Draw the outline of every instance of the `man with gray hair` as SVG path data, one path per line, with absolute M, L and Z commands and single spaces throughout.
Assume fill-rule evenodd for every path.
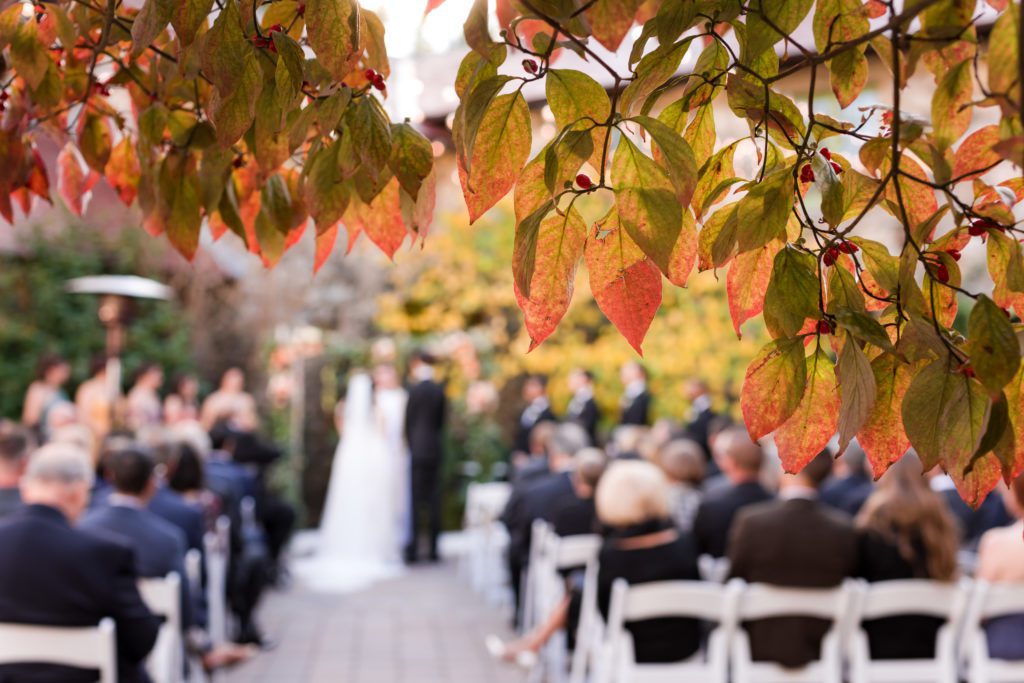
M 29 454 L 34 446 L 33 439 L 27 430 L 11 423 L 5 421 L 0 423 L 0 519 L 7 517 L 21 507 L 22 503 L 18 486 L 27 465 Z
M 119 683 L 143 683 L 149 680 L 142 665 L 156 641 L 160 623 L 143 602 L 138 590 L 132 549 L 108 537 L 96 535 L 72 528 L 87 506 L 92 478 L 91 462 L 86 454 L 69 444 L 50 444 L 33 453 L 19 487 L 24 506 L 0 524 L 0 622 L 73 627 L 95 626 L 104 618 L 112 618 L 116 624 Z M 59 681 L 69 683 L 95 681 L 95 671 L 38 663 L 0 664 L 0 680 L 27 683 Z

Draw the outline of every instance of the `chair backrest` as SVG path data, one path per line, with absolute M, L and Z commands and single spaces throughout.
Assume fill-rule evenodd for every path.
M 778 617 L 812 617 L 831 620 L 837 623 L 841 622 L 851 600 L 853 585 L 849 582 L 834 588 L 794 588 L 755 583 L 743 586 L 738 612 L 738 620 L 744 621 Z
M 214 643 L 226 642 L 227 635 L 227 609 L 226 602 L 228 557 L 230 542 L 230 519 L 226 516 L 220 516 L 215 523 L 215 531 L 207 533 L 204 537 L 204 544 L 207 578 L 207 599 L 209 634 Z
M 710 581 L 718 583 L 724 583 L 729 575 L 730 563 L 727 558 L 716 558 L 712 555 L 704 554 L 699 556 L 698 561 L 698 568 L 701 578 L 706 581 Z
M 202 576 L 202 554 L 198 549 L 192 548 L 186 553 L 184 565 L 185 567 L 186 579 L 191 590 L 197 591 L 201 590 Z
M 164 618 L 157 640 L 147 662 L 147 669 L 155 683 L 175 683 L 179 680 L 182 669 L 181 660 L 182 653 L 181 630 L 181 578 L 174 572 L 163 578 L 148 578 L 139 580 L 138 587 L 143 600 L 153 613 Z
M 955 583 L 926 580 L 894 580 L 874 583 L 859 582 L 857 590 L 858 594 L 855 622 L 901 615 L 929 616 L 943 618 L 949 621 L 959 620 L 966 606 L 967 592 L 964 587 Z
M 113 620 L 106 617 L 96 627 L 57 627 L 0 623 L 0 664 L 37 663 L 60 665 L 100 670 L 100 683 L 116 683 L 117 677 L 115 627 Z
M 981 621 L 1009 615 L 1024 614 L 1024 583 L 993 583 L 978 581 L 975 585 L 975 601 L 977 618 Z
M 180 621 L 180 602 L 181 578 L 175 573 L 170 573 L 166 577 L 158 578 L 146 578 L 138 580 L 138 586 L 141 597 L 147 606 L 153 613 L 163 617 L 167 621 L 174 619 Z
M 738 584 L 723 585 L 704 581 L 668 581 L 629 585 L 624 579 L 617 579 L 613 585 L 612 603 L 619 601 L 622 621 L 627 622 L 666 617 L 690 617 L 721 623 L 729 620 L 732 602 L 739 593 L 740 588 Z
M 602 537 L 596 534 L 576 535 L 560 537 L 550 533 L 547 538 L 551 554 L 551 561 L 554 569 L 561 570 L 577 567 L 585 567 L 589 562 L 597 557 L 602 544 Z
M 496 519 L 502 512 L 511 494 L 511 485 L 504 482 L 479 483 L 473 482 L 467 488 L 465 512 L 465 521 L 467 526 L 471 526 L 488 523 Z

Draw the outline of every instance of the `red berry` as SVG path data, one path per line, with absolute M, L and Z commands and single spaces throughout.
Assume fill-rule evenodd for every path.
M 525 71 L 532 74 L 536 74 L 538 71 L 538 65 L 534 60 L 530 59 L 523 59 L 522 65 Z
M 237 156 L 233 159 L 232 164 L 234 168 L 241 168 L 244 164 L 244 160 L 242 156 Z
M 586 190 L 592 187 L 592 182 L 589 176 L 585 174 L 581 173 L 577 175 L 575 180 L 577 185 L 582 189 Z
M 4 92 L 0 92 L 0 101 L 6 101 L 9 99 L 9 95 L 5 90 Z
M 961 257 L 961 252 L 956 249 L 949 249 L 946 253 L 955 261 L 959 261 Z
M 364 71 L 364 76 L 367 81 L 371 82 L 376 81 L 377 73 L 373 68 L 369 68 Z
M 843 171 L 842 167 L 838 163 L 834 161 L 830 161 L 831 167 L 835 174 L 841 174 Z
M 826 252 L 823 257 L 823 263 L 827 266 L 831 266 L 835 263 L 835 258 L 830 252 Z
M 961 366 L 960 370 L 966 377 L 971 378 L 975 377 L 975 372 L 973 368 L 969 365 L 965 365 Z
M 298 17 L 303 17 L 306 7 L 305 8 L 305 3 L 299 3 L 296 8 L 296 13 Z
M 271 26 L 268 30 L 269 33 L 282 32 L 285 30 L 284 26 L 278 23 Z
M 934 273 L 935 279 L 943 283 L 949 282 L 949 274 L 947 266 L 942 263 L 940 263 L 935 266 Z
M 838 250 L 843 253 L 850 254 L 856 253 L 860 249 L 855 243 L 845 240 L 840 242 L 838 246 Z
M 823 148 L 819 151 L 825 159 L 831 161 L 832 157 L 830 152 L 827 148 Z
M 800 174 L 800 181 L 806 183 L 813 182 L 815 179 L 815 175 L 812 168 L 811 168 L 810 164 L 805 164 L 802 168 Z
M 372 82 L 373 87 L 379 91 L 383 91 L 386 87 L 385 81 L 381 75 L 378 73 Z
M 817 322 L 816 330 L 818 334 L 830 334 L 834 331 L 831 325 L 827 320 L 823 319 Z

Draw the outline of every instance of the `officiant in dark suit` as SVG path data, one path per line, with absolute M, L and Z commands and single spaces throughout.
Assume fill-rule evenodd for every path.
M 409 544 L 405 550 L 405 559 L 409 564 L 418 561 L 418 542 L 423 526 L 427 528 L 429 539 L 429 561 L 438 560 L 437 541 L 441 528 L 441 486 L 440 476 L 443 457 L 443 438 L 447 409 L 447 401 L 443 387 L 435 378 L 435 358 L 424 352 L 418 352 L 413 356 L 410 366 L 411 380 L 405 418 L 404 433 L 409 448 L 411 463 L 411 529 Z
M 648 374 L 645 368 L 639 363 L 635 361 L 629 361 L 621 367 L 620 377 L 625 389 L 620 402 L 621 408 L 619 425 L 631 425 L 646 426 L 650 424 L 650 409 L 652 398 L 647 387 Z
M 513 446 L 513 461 L 517 454 L 528 454 L 530 450 L 530 433 L 539 423 L 548 421 L 557 423 L 557 419 L 552 410 L 547 394 L 547 378 L 542 375 L 529 375 L 523 384 L 522 393 L 523 400 L 526 404 L 520 416 Z
M 573 395 L 568 405 L 565 420 L 580 425 L 590 438 L 591 445 L 597 445 L 597 430 L 601 415 L 600 410 L 594 398 L 594 375 L 589 371 L 578 367 L 569 374 L 568 383 Z

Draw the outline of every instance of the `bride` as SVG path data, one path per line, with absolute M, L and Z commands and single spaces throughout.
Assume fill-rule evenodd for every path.
M 320 538 L 316 556 L 296 567 L 296 571 L 314 589 L 329 591 L 350 591 L 362 588 L 377 580 L 393 577 L 402 572 L 401 551 L 406 542 L 408 530 L 408 459 L 403 439 L 406 393 L 393 366 L 382 365 L 375 368 L 373 378 L 363 371 L 353 375 L 349 381 L 340 431 L 341 439 L 335 454 L 321 525 Z

